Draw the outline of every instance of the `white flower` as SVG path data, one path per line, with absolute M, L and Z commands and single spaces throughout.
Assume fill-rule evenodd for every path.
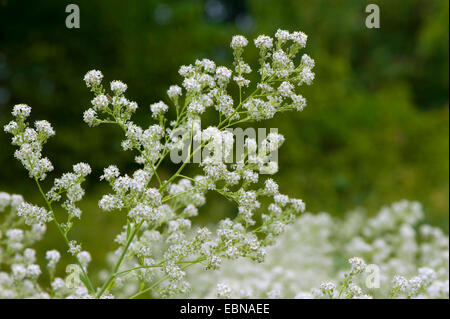
M 230 287 L 224 283 L 221 283 L 217 284 L 217 297 L 221 299 L 227 299 L 231 298 L 231 295 L 232 291 Z
M 336 288 L 336 284 L 330 281 L 325 281 L 320 284 L 320 288 L 324 294 L 334 295 L 333 294 Z
M 265 189 L 268 195 L 274 195 L 278 194 L 278 185 L 274 180 L 269 178 L 265 182 Z
M 251 82 L 247 79 L 246 79 L 242 76 L 236 76 L 232 79 L 237 83 L 238 86 L 243 87 L 247 87 L 250 83 Z
M 35 262 L 36 260 L 36 251 L 34 249 L 28 248 L 26 249 L 25 249 L 23 253 L 24 261 L 27 264 L 31 264 Z
M 263 142 L 262 144 L 264 148 L 267 152 L 270 152 L 275 150 L 279 148 L 284 142 L 284 140 L 285 140 L 283 135 L 273 132 L 271 133 L 269 133 L 267 137 Z
M 233 104 L 233 99 L 228 95 L 221 95 L 218 100 L 218 103 L 216 104 L 216 108 L 218 111 L 226 116 L 230 116 L 232 115 L 234 111 Z
M 309 69 L 313 69 L 315 65 L 315 63 L 314 59 L 313 59 L 306 54 L 304 54 L 301 59 L 301 63 L 305 66 L 311 68 Z
M 30 115 L 31 111 L 31 107 L 25 104 L 18 104 L 13 107 L 12 115 L 15 117 L 23 118 L 27 118 Z
M 104 179 L 110 182 L 115 178 L 119 177 L 120 175 L 120 173 L 117 167 L 113 165 L 111 165 L 104 169 L 104 174 L 100 177 L 100 181 Z
M 256 47 L 260 49 L 268 49 L 272 48 L 273 43 L 273 39 L 271 37 L 264 35 L 259 35 L 254 41 Z
M 205 105 L 199 99 L 195 99 L 191 102 L 190 102 L 187 109 L 190 114 L 202 114 L 205 110 Z
M 75 164 L 73 167 L 74 172 L 79 175 L 85 177 L 91 173 L 91 169 L 89 165 L 86 163 L 80 162 L 82 163 Z
M 0 212 L 1 212 L 5 211 L 6 207 L 8 207 L 10 205 L 11 197 L 8 193 L 4 192 L 0 192 Z
M 168 96 L 172 99 L 176 99 L 180 96 L 182 95 L 182 90 L 179 86 L 175 85 L 172 85 L 167 92 Z
M 97 114 L 95 110 L 91 108 L 90 108 L 84 112 L 83 117 L 84 122 L 85 122 L 90 126 L 92 127 L 98 125 L 99 123 L 99 119 L 97 118 Z
M 286 206 L 289 202 L 289 197 L 285 195 L 281 194 L 276 194 L 274 197 L 274 199 L 275 203 L 276 203 L 282 207 Z
M 366 265 L 364 261 L 361 258 L 355 257 L 349 259 L 349 263 L 351 264 L 351 274 L 355 275 L 358 274 L 362 273 L 366 269 Z
M 112 81 L 110 84 L 111 91 L 115 92 L 114 93 L 119 95 L 124 93 L 126 91 L 127 87 L 128 86 L 124 83 L 116 80 L 117 81 Z
M 297 83 L 311 84 L 313 77 L 314 60 L 305 55 L 299 65 L 295 65 L 297 51 L 307 43 L 304 33 L 277 30 L 276 39 L 263 35 L 256 38 L 253 43 L 259 49 L 260 77 L 253 93 L 243 88 L 249 86 L 252 67 L 243 59 L 243 52 L 249 41 L 242 35 L 234 36 L 230 44 L 234 57 L 233 70 L 223 66 L 217 67 L 214 61 L 207 59 L 196 60 L 193 64 L 180 67 L 183 84 L 170 86 L 166 93 L 176 108 L 176 119 L 167 119 L 168 106 L 162 101 L 150 105 L 151 115 L 158 123 L 144 128 L 132 121 L 132 116 L 139 106 L 125 97 L 127 85 L 120 81 L 111 81 L 110 86 L 111 94 L 105 93 L 107 88 L 102 86 L 103 74 L 94 69 L 85 75 L 84 80 L 93 93 L 92 106 L 83 113 L 83 120 L 89 125 L 114 124 L 124 131 L 122 149 L 136 151 L 135 162 L 140 167 L 122 176 L 115 165 L 105 168 L 100 180 L 105 179 L 112 191 L 102 196 L 97 205 L 104 211 L 120 210 L 126 223 L 116 237 L 117 249 L 107 257 L 114 273 L 99 276 L 100 288 L 95 297 L 91 291 L 88 266 L 92 258 L 88 251 L 83 251 L 80 243 L 70 239 L 72 235 L 71 229 L 83 213 L 77 204 L 85 194 L 81 184 L 92 171 L 87 163 L 74 164 L 72 172 L 62 174 L 43 196 L 48 207 L 58 206 L 66 211 L 57 224 L 68 246 L 67 253 L 76 257 L 86 277 L 75 287 L 59 278 L 51 281 L 51 288 L 37 280 L 41 273 L 36 257 L 41 255 L 29 247 L 41 239 L 46 230 L 45 223 L 53 219 L 53 212 L 24 202 L 21 197 L 0 193 L 0 211 L 7 211 L 3 219 L 15 227 L 0 227 L 0 258 L 8 267 L 0 275 L 0 297 L 109 298 L 135 294 L 140 283 L 150 283 L 166 279 L 151 293 L 163 297 L 186 293 L 191 289 L 185 265 L 202 263 L 209 269 L 217 269 L 229 260 L 246 259 L 262 263 L 267 256 L 268 248 L 306 207 L 302 201 L 280 194 L 278 185 L 269 178 L 262 187 L 258 184 L 260 173 L 276 173 L 279 165 L 271 157 L 284 141 L 284 136 L 273 132 L 259 144 L 252 138 L 246 139 L 244 152 L 233 164 L 235 136 L 227 128 L 237 122 L 247 123 L 272 118 L 277 112 L 303 108 L 306 100 L 300 95 L 296 95 Z M 5 126 L 4 130 L 12 135 L 12 144 L 18 147 L 14 155 L 23 164 L 32 179 L 43 180 L 53 167 L 49 159 L 42 156 L 47 139 L 55 133 L 49 122 L 37 120 L 33 129 L 26 121 L 32 108 L 22 104 L 14 106 L 13 113 L 16 118 Z M 214 191 L 237 204 L 237 217 L 220 221 L 214 234 L 206 228 L 191 230 L 193 217 L 199 215 L 199 208 L 206 203 L 206 193 Z M 189 147 L 191 156 L 201 155 L 202 175 L 192 177 L 180 175 L 181 169 L 171 177 L 158 168 L 169 152 L 182 150 L 185 142 L 194 147 L 198 142 L 202 145 L 197 149 Z M 293 284 L 296 275 L 277 267 L 267 280 L 259 281 L 261 288 L 239 289 L 241 296 L 253 296 L 253 290 L 266 297 L 275 298 L 283 296 L 282 285 L 268 283 L 273 278 L 278 278 L 285 273 Z M 202 130 L 201 117 L 209 108 L 214 108 L 220 113 L 219 124 Z M 55 250 L 48 250 L 45 255 L 49 274 L 52 280 L 61 254 Z M 218 284 L 217 295 L 222 298 L 231 298 L 233 285 Z M 228 89 L 231 79 L 240 87 L 238 101 L 232 99 L 235 94 Z M 327 233 L 317 241 L 313 233 L 318 227 L 305 227 L 316 243 L 322 243 Z M 422 270 L 419 275 L 427 282 L 433 277 L 428 271 Z M 288 48 L 286 41 L 293 41 Z M 407 229 L 400 232 L 407 235 Z
M 419 276 L 422 280 L 424 284 L 424 285 L 428 286 L 429 285 L 436 279 L 436 274 L 434 270 L 430 268 L 426 267 L 423 267 L 418 269 Z
M 46 258 L 48 261 L 48 267 L 52 269 L 53 269 L 57 266 L 56 265 L 60 259 L 60 253 L 56 250 L 50 250 L 46 252 Z
M 291 97 L 293 104 L 297 111 L 302 111 L 303 109 L 306 105 L 306 100 L 303 96 L 299 95 L 292 94 Z
M 290 199 L 291 204 L 294 209 L 297 213 L 304 212 L 306 208 L 305 205 L 305 203 L 300 199 Z
M 303 83 L 308 84 L 306 85 L 311 85 L 315 77 L 315 76 L 314 72 L 312 72 L 310 67 L 306 66 L 305 66 L 302 70 L 300 74 L 300 80 L 299 85 L 301 85 Z
M 100 71 L 96 70 L 91 70 L 84 76 L 84 80 L 87 86 L 87 87 L 91 87 L 96 86 L 100 84 L 103 78 L 103 74 Z
M 23 230 L 19 229 L 11 229 L 6 232 L 6 235 L 9 241 L 14 242 L 21 242 L 23 239 L 24 234 Z
M 276 38 L 282 43 L 283 43 L 290 39 L 290 35 L 288 31 L 284 30 L 278 29 L 275 35 Z
M 244 36 L 240 35 L 235 35 L 237 36 L 233 36 L 231 43 L 231 48 L 236 49 L 238 49 L 246 47 L 248 43 L 248 41 Z
M 152 117 L 156 118 L 166 112 L 167 112 L 168 108 L 168 107 L 164 102 L 160 101 L 160 102 L 150 105 L 151 110 L 152 114 Z
M 412 296 L 414 296 L 418 294 L 420 289 L 424 286 L 424 282 L 422 278 L 418 276 L 411 278 L 408 282 L 409 289 L 410 289 L 409 291 Z
M 36 130 L 38 134 L 39 135 L 43 138 L 46 139 L 49 137 L 54 135 L 55 133 L 51 125 L 48 121 L 42 120 L 40 121 L 36 121 L 35 124 Z
M 77 255 L 76 254 L 77 258 L 83 267 L 83 268 L 87 268 L 87 267 L 91 260 L 91 258 L 90 254 L 86 251 L 81 251 Z
M 26 276 L 35 279 L 37 279 L 41 273 L 41 270 L 39 266 L 34 264 L 30 264 L 32 265 L 28 265 L 26 269 Z
M 303 48 L 306 46 L 307 38 L 308 38 L 306 34 L 302 32 L 294 32 L 289 35 L 290 40 L 291 40 L 297 44 L 302 48 Z
M 11 267 L 13 277 L 17 280 L 23 280 L 27 275 L 27 270 L 23 265 L 19 264 L 13 264 Z
M 19 128 L 19 126 L 17 122 L 13 121 L 10 122 L 4 126 L 4 131 L 11 134 L 16 135 Z
M 103 110 L 107 108 L 109 104 L 109 101 L 106 95 L 102 94 L 97 96 L 91 101 L 91 102 L 94 108 L 94 110 Z
M 392 281 L 393 287 L 394 290 L 398 290 L 399 292 L 404 293 L 407 291 L 408 287 L 408 283 L 407 279 L 401 276 L 398 275 L 394 277 Z
M 232 71 L 225 67 L 221 66 L 216 69 L 216 75 L 215 73 L 216 79 L 221 86 L 226 85 L 229 81 L 231 77 L 232 73 Z
M 43 208 L 26 203 L 22 203 L 18 208 L 17 215 L 22 217 L 25 219 L 25 223 L 29 225 L 41 223 L 45 223 L 50 221 L 53 219 L 52 214 L 52 212 L 50 212 Z
M 186 66 L 182 65 L 179 70 L 179 74 L 184 77 L 189 77 L 193 75 L 195 71 L 195 69 L 192 65 Z
M 61 290 L 66 287 L 65 281 L 63 279 L 59 278 L 55 278 L 51 284 L 51 286 L 54 291 L 58 291 Z
M 107 194 L 106 196 L 105 194 L 99 202 L 99 207 L 103 210 L 107 211 L 111 211 L 117 209 L 121 209 L 123 206 L 123 204 L 121 200 L 116 196 Z
M 258 180 L 258 175 L 257 173 L 250 170 L 247 170 L 243 172 L 243 176 L 244 180 L 245 180 L 252 183 L 256 183 Z
M 68 252 L 73 255 L 76 256 L 81 250 L 81 245 L 78 244 L 75 240 L 71 240 L 69 243 L 69 248 Z
M 202 88 L 200 82 L 193 78 L 186 78 L 183 82 L 183 87 L 189 92 L 199 92 L 201 89 Z
M 196 60 L 195 64 L 198 66 L 202 67 L 205 71 L 209 73 L 213 73 L 215 71 L 216 67 L 215 63 L 212 61 L 208 59 L 203 59 L 201 60 Z
M 290 97 L 293 95 L 293 91 L 294 87 L 292 84 L 287 81 L 283 81 L 278 88 L 278 92 L 284 97 Z

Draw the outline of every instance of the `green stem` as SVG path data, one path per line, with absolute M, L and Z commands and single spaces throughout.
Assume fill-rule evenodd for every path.
M 130 299 L 134 299 L 150 291 L 156 287 L 170 276 L 166 275 L 165 275 L 157 281 L 154 284 L 147 288 L 138 292 L 130 297 Z M 188 262 L 188 264 L 180 268 L 183 270 L 204 260 L 204 258 L 203 258 L 196 259 L 198 260 Z
M 136 225 L 133 229 L 121 254 L 110 275 L 103 285 L 99 292 L 96 294 L 96 298 L 100 298 L 107 289 L 110 284 L 112 281 L 116 276 L 118 271 L 131 243 L 142 224 L 142 221 Z

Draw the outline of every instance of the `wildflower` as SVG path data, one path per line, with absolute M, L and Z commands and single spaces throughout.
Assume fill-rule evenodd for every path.
M 320 284 L 320 288 L 323 294 L 325 294 L 331 296 L 333 295 L 336 288 L 336 286 L 333 282 L 329 281 L 325 281 Z
M 76 255 L 81 252 L 81 245 L 80 245 L 74 240 L 73 240 L 69 242 L 69 248 L 68 252 L 73 255 Z
M 304 48 L 306 45 L 307 40 L 307 36 L 305 33 L 301 32 L 294 32 L 289 35 L 290 40 L 297 44 L 302 48 Z
M 11 197 L 8 193 L 2 192 L 0 192 L 0 212 L 4 212 L 7 206 L 8 207 L 10 205 Z
M 436 274 L 434 270 L 430 268 L 426 267 L 423 267 L 418 269 L 419 276 L 425 286 L 429 286 L 436 278 Z
M 305 203 L 300 199 L 290 199 L 290 202 L 293 208 L 297 213 L 304 212 L 306 208 Z
M 46 252 L 46 258 L 48 261 L 48 265 L 47 263 L 48 268 L 53 269 L 55 269 L 56 265 L 60 259 L 60 253 L 56 250 L 50 250 Z
M 283 43 L 289 40 L 290 36 L 289 32 L 285 30 L 278 29 L 275 35 L 279 42 Z
M 417 276 L 412 278 L 408 281 L 409 292 L 411 296 L 413 296 L 417 295 L 424 285 L 425 283 L 422 277 Z
M 256 47 L 260 49 L 268 49 L 272 48 L 273 43 L 273 39 L 271 37 L 263 35 L 259 35 L 254 41 Z
M 310 69 L 313 69 L 315 65 L 315 61 L 311 57 L 306 54 L 304 54 L 301 59 L 301 62 L 302 64 Z
M 18 210 L 17 214 L 25 219 L 25 222 L 29 225 L 40 223 L 45 223 L 50 221 L 54 218 L 52 216 L 52 212 L 50 212 L 43 208 L 26 203 L 22 203 L 18 208 Z
M 17 117 L 23 119 L 28 118 L 31 112 L 31 108 L 28 105 L 24 104 L 18 104 L 13 107 L 13 110 L 11 114 L 15 117 Z
M 398 275 L 394 277 L 392 281 L 393 287 L 393 289 L 402 293 L 406 293 L 406 292 L 408 288 L 408 280 L 403 277 Z
M 106 95 L 102 94 L 97 96 L 91 101 L 95 111 L 103 110 L 107 108 L 109 104 L 109 101 Z
M 274 195 L 278 194 L 278 185 L 274 180 L 269 178 L 265 182 L 265 189 L 268 195 Z
M 95 110 L 91 108 L 87 110 L 86 110 L 83 115 L 83 119 L 88 125 L 92 127 L 98 125 L 100 122 L 97 116 L 97 114 Z
M 231 288 L 224 283 L 219 283 L 217 286 L 217 297 L 221 299 L 227 299 L 231 298 L 231 294 L 232 292 Z
M 171 99 L 176 100 L 182 94 L 182 90 L 179 86 L 175 85 L 172 85 L 167 92 L 168 95 Z
M 303 109 L 306 105 L 306 100 L 303 96 L 299 95 L 292 94 L 290 97 L 291 97 L 293 104 L 294 108 L 298 111 L 302 111 Z
M 115 94 L 120 95 L 124 93 L 125 93 L 126 89 L 127 89 L 127 85 L 124 83 L 120 81 L 112 81 L 110 85 L 111 91 L 113 91 Z
M 40 121 L 36 121 L 35 124 L 36 130 L 38 134 L 41 138 L 45 140 L 54 135 L 55 133 L 50 123 L 44 120 Z
M 152 114 L 152 117 L 156 118 L 162 114 L 168 111 L 168 107 L 165 103 L 161 102 L 159 102 L 154 104 L 153 104 L 150 106 Z
M 85 75 L 84 80 L 86 83 L 87 87 L 99 86 L 103 78 L 103 74 L 100 71 L 96 70 L 91 70 Z
M 83 113 L 83 119 L 90 127 L 104 123 L 115 124 L 124 131 L 122 149 L 136 152 L 135 161 L 139 166 L 134 172 L 122 176 L 115 165 L 105 168 L 100 180 L 105 180 L 111 188 L 111 193 L 103 195 L 97 204 L 104 211 L 118 210 L 125 214 L 127 222 L 114 240 L 119 246 L 111 255 L 112 271 L 99 279 L 105 282 L 93 295 L 87 268 L 92 258 L 88 251 L 83 251 L 80 243 L 70 239 L 72 226 L 83 213 L 77 204 L 85 194 L 82 184 L 92 170 L 88 164 L 82 162 L 74 165 L 73 170 L 55 179 L 52 187 L 47 193 L 42 192 L 47 209 L 25 203 L 21 197 L 0 193 L 0 210 L 23 217 L 20 221 L 31 226 L 25 231 L 20 227 L 7 230 L 5 242 L 11 255 L 11 279 L 0 279 L 5 281 L 22 282 L 16 292 L 30 291 L 29 296 L 44 295 L 37 281 L 41 271 L 35 263 L 37 255 L 28 246 L 41 239 L 46 230 L 45 223 L 54 219 L 52 208 L 58 205 L 67 212 L 63 222 L 55 221 L 68 245 L 67 250 L 83 268 L 83 281 L 73 288 L 58 277 L 51 281 L 52 298 L 110 298 L 114 293 L 134 288 L 135 284 L 158 283 L 151 292 L 163 296 L 170 296 L 185 293 L 191 289 L 185 265 L 201 263 L 208 269 L 218 269 L 228 260 L 249 259 L 260 263 L 266 258 L 267 249 L 305 207 L 302 201 L 280 194 L 278 184 L 271 179 L 266 180 L 262 189 L 258 184 L 261 173 L 276 173 L 279 165 L 270 158 L 270 153 L 278 149 L 284 142 L 284 136 L 272 132 L 259 145 L 254 138 L 246 138 L 244 154 L 232 165 L 227 161 L 233 157 L 234 135 L 225 129 L 237 122 L 249 122 L 273 118 L 279 111 L 303 109 L 307 100 L 295 93 L 297 83 L 312 84 L 314 61 L 304 54 L 299 64 L 295 57 L 298 50 L 306 44 L 306 37 L 303 33 L 278 30 L 274 38 L 263 35 L 253 40 L 260 53 L 259 79 L 254 92 L 249 94 L 241 88 L 249 87 L 252 69 L 242 55 L 249 42 L 242 34 L 233 37 L 230 45 L 234 56 L 233 68 L 218 66 L 212 60 L 202 59 L 180 67 L 181 85 L 171 85 L 167 91 L 168 98 L 176 107 L 176 120 L 165 118 L 169 108 L 163 100 L 150 105 L 151 116 L 158 121 L 145 129 L 132 121 L 132 116 L 139 106 L 126 97 L 127 85 L 119 80 L 110 81 L 110 95 L 102 85 L 103 75 L 99 70 L 91 70 L 84 76 L 84 81 L 94 94 L 90 107 Z M 52 161 L 42 156 L 43 146 L 55 133 L 49 122 L 37 121 L 32 128 L 25 121 L 32 111 L 29 106 L 21 104 L 14 107 L 12 113 L 15 118 L 3 128 L 12 136 L 12 144 L 17 146 L 15 156 L 38 183 L 53 169 Z M 198 215 L 209 191 L 214 191 L 237 204 L 237 218 L 222 220 L 214 232 L 204 228 L 193 231 L 191 218 Z M 193 177 L 180 175 L 184 165 L 173 175 L 164 180 L 157 169 L 169 152 L 182 149 L 185 141 L 189 141 L 189 157 L 201 153 L 201 175 Z M 220 124 L 202 129 L 201 116 L 209 109 L 220 113 Z M 55 250 L 48 250 L 45 255 L 51 279 L 62 256 Z M 217 287 L 217 296 L 228 299 L 232 293 L 230 286 L 221 283 Z M 275 298 L 281 297 L 281 290 L 274 286 L 265 288 L 266 297 Z M 269 203 L 259 220 L 261 205 L 260 196 L 268 196 Z M 239 101 L 235 102 L 228 86 L 239 86 Z M 241 295 L 250 296 L 252 290 L 243 289 Z M 0 283 L 0 298 L 4 294 Z M 424 277 L 428 276 L 426 271 L 421 271 Z
M 82 251 L 78 253 L 77 253 L 76 257 L 84 268 L 88 268 L 87 267 L 91 260 L 91 258 L 90 254 L 86 251 Z
M 294 86 L 287 81 L 283 81 L 278 88 L 278 92 L 284 97 L 290 97 L 294 94 L 293 93 Z
M 243 48 L 247 46 L 248 42 L 248 41 L 245 37 L 240 35 L 235 35 L 237 36 L 233 36 L 231 43 L 231 48 L 236 49 Z
M 231 77 L 232 73 L 232 71 L 225 67 L 221 66 L 216 69 L 215 76 L 218 84 L 223 87 L 224 86 L 228 83 Z

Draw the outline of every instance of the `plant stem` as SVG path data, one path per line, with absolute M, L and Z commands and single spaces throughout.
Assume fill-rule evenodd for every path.
M 110 275 L 103 285 L 100 290 L 96 295 L 96 299 L 101 297 L 117 274 L 117 273 L 126 254 L 131 243 L 142 224 L 142 221 L 132 228 L 134 229 L 133 230 L 129 237 L 125 246 L 121 254 Z
M 53 220 L 58 230 L 61 234 L 68 248 L 69 247 L 70 249 L 69 241 L 67 237 L 67 234 L 64 232 L 56 218 L 51 204 L 48 200 L 45 194 L 42 189 L 41 185 L 36 177 L 34 177 L 34 179 L 42 196 L 51 212 Z M 84 268 L 76 256 L 75 258 L 76 260 L 78 265 L 81 269 L 84 276 L 86 280 L 86 284 L 83 280 L 83 282 L 88 290 L 92 293 L 94 292 L 94 289 L 92 284 Z
M 145 293 L 150 291 L 156 287 L 170 276 L 166 275 L 165 275 L 149 287 L 143 290 L 142 290 L 128 298 L 130 299 L 134 299 L 140 296 Z M 180 268 L 183 270 L 187 268 L 204 260 L 204 258 L 199 258 L 201 259 L 193 260 L 195 261 L 188 262 L 188 264 Z

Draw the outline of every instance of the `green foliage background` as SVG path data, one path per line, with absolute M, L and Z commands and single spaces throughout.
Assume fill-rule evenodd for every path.
M 128 97 L 141 105 L 135 121 L 142 124 L 150 122 L 148 105 L 166 97 L 167 86 L 180 81 L 177 71 L 180 65 L 192 63 L 196 58 L 207 57 L 227 66 L 233 60 L 228 46 L 232 35 L 239 33 L 251 38 L 261 33 L 272 35 L 279 28 L 304 31 L 310 36 L 306 52 L 316 60 L 316 80 L 313 86 L 303 89 L 302 94 L 309 100 L 305 112 L 284 114 L 259 126 L 278 127 L 287 140 L 279 152 L 280 170 L 275 177 L 283 192 L 303 199 L 311 212 L 326 211 L 336 215 L 360 206 L 372 212 L 384 205 L 403 198 L 422 201 L 429 221 L 448 230 L 449 192 L 449 108 L 448 100 L 449 2 L 445 0 L 369 0 L 337 0 L 293 1 L 281 0 L 221 1 L 217 0 L 155 1 L 95 1 L 77 0 L 81 13 L 81 29 L 69 29 L 65 27 L 67 1 L 38 1 L 0 0 L 0 126 L 10 121 L 11 105 L 25 102 L 33 107 L 32 119 L 47 119 L 54 125 L 57 135 L 46 145 L 46 155 L 50 157 L 56 169 L 44 186 L 50 187 L 50 180 L 80 161 L 88 162 L 95 169 L 87 186 L 88 194 L 81 226 L 75 227 L 74 236 L 90 243 L 85 247 L 97 257 L 114 248 L 113 237 L 125 219 L 125 214 L 105 214 L 98 209 L 97 202 L 107 186 L 95 186 L 103 168 L 110 164 L 117 164 L 123 173 L 134 169 L 132 154 L 120 150 L 121 131 L 108 127 L 90 128 L 82 122 L 82 112 L 89 106 L 91 97 L 82 80 L 86 71 L 94 68 L 102 70 L 107 81 L 119 79 L 128 84 Z M 42 203 L 35 186 L 14 158 L 8 135 L 0 133 L 0 191 L 23 194 L 27 200 Z M 209 205 L 202 210 L 202 221 L 211 221 L 234 212 L 233 208 L 219 198 L 212 197 Z M 379 4 L 381 11 L 381 29 L 365 28 L 365 6 L 370 3 Z M 55 236 L 49 234 L 45 243 L 64 249 Z M 247 55 L 249 61 L 255 66 L 257 57 L 255 50 Z M 166 177 L 174 167 L 169 163 L 161 169 Z

